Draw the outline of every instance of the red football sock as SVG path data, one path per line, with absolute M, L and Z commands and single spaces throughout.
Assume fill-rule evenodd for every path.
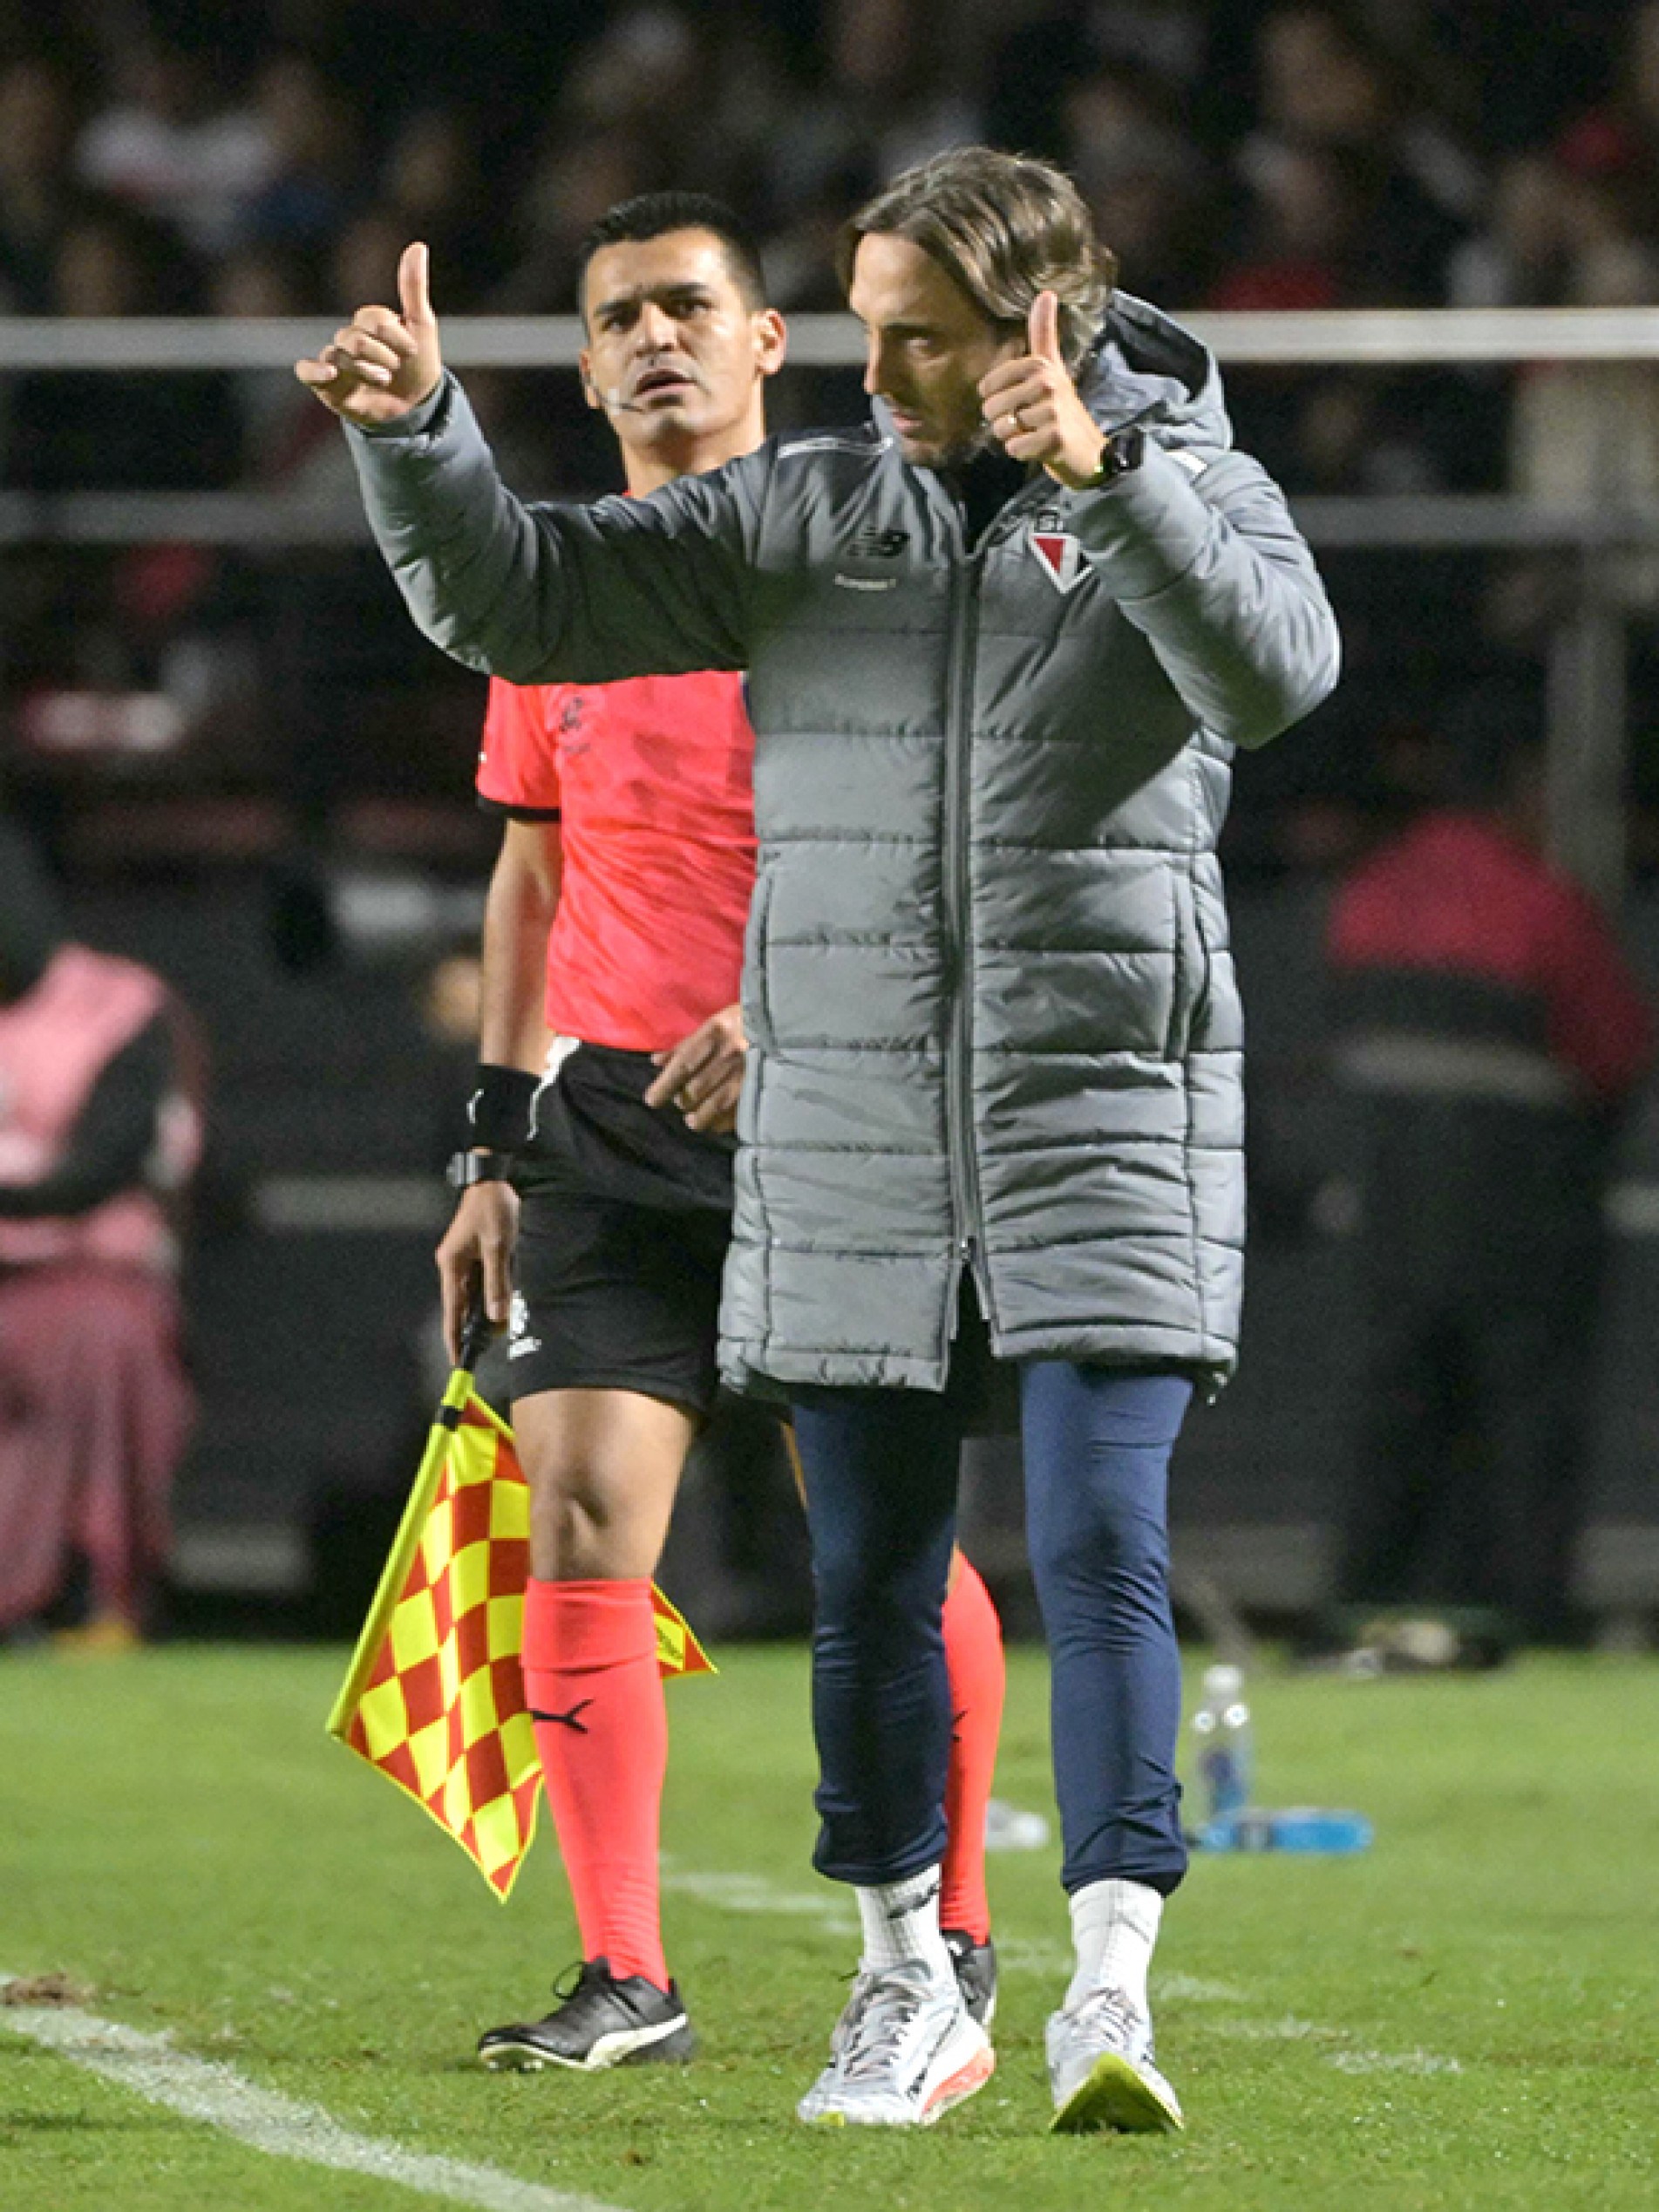
M 942 1626 L 954 1722 L 945 1801 L 948 1835 L 942 1872 L 940 1921 L 942 1929 L 964 1930 L 982 1944 L 989 1937 L 989 1916 L 985 1881 L 985 1821 L 993 1780 L 1005 1691 L 1005 1666 L 1000 1622 L 986 1585 L 964 1556 L 943 1606 Z
M 661 1941 L 658 1879 L 659 1815 L 667 1755 L 667 1725 L 649 1579 L 527 1582 L 524 1616 L 523 1672 L 546 1787 L 573 1896 L 585 1959 L 604 1957 L 618 1978 L 638 1974 L 665 1989 L 669 1979 Z

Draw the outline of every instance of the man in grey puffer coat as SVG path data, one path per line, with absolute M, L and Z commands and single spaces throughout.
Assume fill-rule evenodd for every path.
M 867 331 L 872 428 L 774 438 L 755 454 L 639 500 L 527 508 L 506 490 L 439 349 L 421 247 L 405 255 L 400 312 L 367 309 L 299 374 L 348 420 L 375 531 L 419 624 L 457 657 L 519 682 L 595 681 L 721 666 L 748 670 L 760 858 L 744 990 L 749 1041 L 722 1355 L 730 1379 L 789 1397 L 807 1478 L 819 1605 L 814 1663 L 821 1871 L 856 1885 L 865 1936 L 861 1970 L 803 2119 L 926 2125 L 989 2078 L 989 2043 L 962 2007 L 936 1919 L 949 1712 L 939 1635 L 962 1428 L 986 1358 L 1018 1363 L 1032 1562 L 1053 1657 L 1054 1752 L 1078 1967 L 1047 2038 L 1057 2127 L 1180 2126 L 1180 2105 L 1153 2062 L 1146 1977 L 1163 1902 L 1186 1868 L 1173 1770 L 1180 1684 L 1166 1589 L 1166 1461 L 1194 1384 L 1221 1381 L 1235 1358 L 1243 1219 L 1238 1012 L 1215 850 L 1234 745 L 1264 744 L 1326 695 L 1337 673 L 1336 631 L 1311 560 L 1273 483 L 1231 445 L 1214 364 L 1191 335 L 1123 294 L 1070 181 L 1037 161 L 964 148 L 901 177 L 849 228 L 850 303 Z

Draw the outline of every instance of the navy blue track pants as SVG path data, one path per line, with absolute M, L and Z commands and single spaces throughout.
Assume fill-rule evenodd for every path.
M 1180 1667 L 1167 1589 L 1166 1468 L 1193 1389 L 1186 1376 L 1034 1360 L 1019 1368 L 1030 1556 L 1050 1652 L 1052 1750 L 1068 1892 L 1105 1877 L 1133 1878 L 1167 1895 L 1186 1872 L 1174 1763 L 1180 1719 Z M 894 1881 L 940 1860 L 945 1846 L 943 1800 L 952 1719 L 940 1622 L 954 1532 L 962 1417 L 951 1395 L 916 1391 L 813 1388 L 793 1396 L 795 1431 L 806 1475 L 817 1601 L 813 1701 L 821 1778 L 816 1800 L 822 1824 L 814 1862 L 826 1876 L 863 1885 Z

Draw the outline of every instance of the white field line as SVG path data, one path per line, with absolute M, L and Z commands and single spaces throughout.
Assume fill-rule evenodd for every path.
M 721 1909 L 739 1914 L 812 1920 L 833 1933 L 857 1936 L 858 1916 L 840 1903 L 833 1889 L 808 1892 L 786 1889 L 758 1875 L 687 1869 L 664 1854 L 661 1864 L 662 1887 Z M 1289 2015 L 1274 2021 L 1244 2016 L 1210 2022 L 1214 2032 L 1243 2041 L 1304 2041 L 1314 2046 L 1322 2062 L 1350 2075 L 1391 2072 L 1421 2075 L 1461 2072 L 1459 2060 L 1421 2050 L 1389 2053 L 1357 2046 L 1342 2030 Z M 1056 1977 L 1070 1975 L 1073 1963 L 1071 1949 L 1056 1941 L 997 1937 L 998 1967 L 1005 1971 Z M 1156 1994 L 1172 2001 L 1230 2008 L 1248 2004 L 1248 1993 L 1228 1984 L 1173 1972 L 1155 1977 Z
M 1249 2001 L 1247 1993 L 1228 1984 L 1175 1972 L 1158 1976 L 1159 1995 L 1178 2002 L 1225 2005 L 1242 2005 Z
M 1355 2074 L 1399 2072 L 1416 2075 L 1445 2073 L 1459 2074 L 1464 2071 L 1458 2059 L 1418 2049 L 1404 2052 L 1387 2053 L 1358 2049 L 1340 2050 L 1326 2054 L 1326 2063 L 1342 2072 Z
M 223 2065 L 181 2053 L 163 2034 L 146 2033 L 67 2006 L 0 2005 L 0 2029 L 31 2040 L 148 2101 L 217 2129 L 262 2152 L 337 2170 L 362 2173 L 421 2195 L 487 2212 L 621 2212 L 601 2201 L 528 2181 L 493 2168 L 418 2152 L 348 2129 L 323 2110 L 260 2086 Z
M 694 1870 L 682 1868 L 666 1853 L 659 1860 L 662 1889 L 685 1896 L 733 1914 L 812 1919 L 831 1932 L 857 1936 L 860 1925 L 857 1912 L 842 1902 L 846 1891 L 827 1886 L 821 1893 L 786 1890 L 763 1876 L 741 1873 Z
M 1290 2015 L 1275 2021 L 1245 2018 L 1220 2020 L 1210 2024 L 1213 2032 L 1234 2040 L 1301 2042 L 1328 2046 L 1318 2052 L 1324 2063 L 1341 2072 L 1358 2075 L 1389 2072 L 1424 2075 L 1462 2072 L 1459 2060 L 1419 2049 L 1401 2052 L 1383 2052 L 1355 2045 L 1341 2030 Z

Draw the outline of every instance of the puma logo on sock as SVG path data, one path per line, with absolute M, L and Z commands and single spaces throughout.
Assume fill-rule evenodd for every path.
M 908 1915 L 922 1909 L 935 1902 L 940 1897 L 942 1884 L 936 1878 L 930 1888 L 904 1904 L 887 1909 L 886 1916 L 891 1922 L 901 1920 Z
M 578 1717 L 595 1700 L 590 1697 L 580 1700 L 567 1712 L 541 1712 L 531 1709 L 529 1716 L 533 1721 L 555 1723 L 571 1727 L 575 1732 L 585 1734 L 588 1732 L 587 1726 Z

